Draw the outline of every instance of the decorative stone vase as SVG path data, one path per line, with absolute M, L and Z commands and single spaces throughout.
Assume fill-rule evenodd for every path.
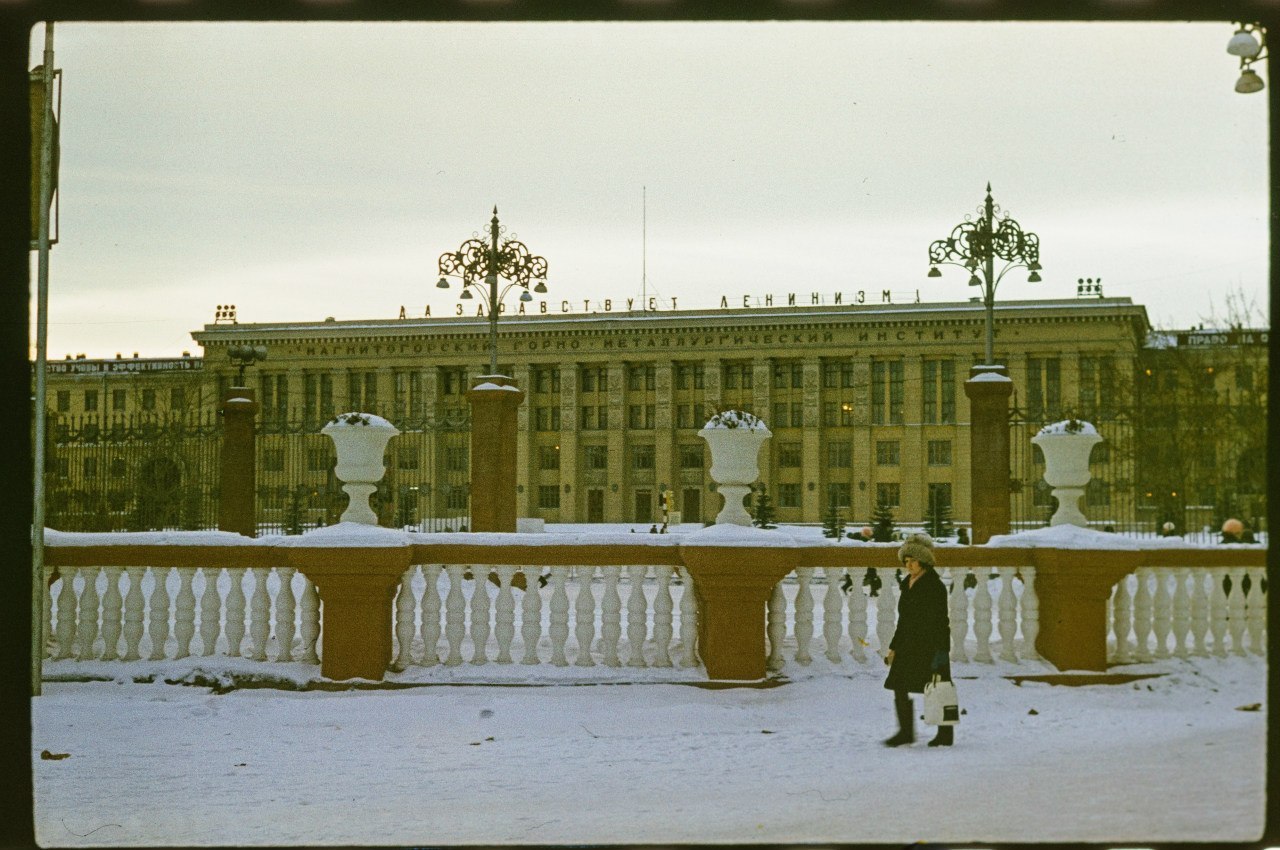
M 1050 520 L 1050 526 L 1069 524 L 1087 528 L 1087 519 L 1079 507 L 1079 500 L 1091 478 L 1089 459 L 1093 446 L 1103 440 L 1091 423 L 1072 419 L 1045 425 L 1030 441 L 1041 448 L 1045 461 L 1044 481 L 1053 488 L 1052 494 L 1058 501 L 1058 508 Z
M 325 425 L 320 431 L 333 439 L 337 456 L 335 472 L 349 498 L 349 505 L 340 518 L 340 522 L 348 522 L 377 525 L 377 516 L 368 503 L 385 471 L 382 461 L 389 440 L 400 433 L 388 420 L 372 414 L 353 412 L 341 414 Z
M 763 421 L 749 413 L 732 410 L 716 414 L 698 433 L 708 444 L 712 459 L 710 474 L 716 485 L 716 490 L 724 499 L 724 504 L 716 519 L 716 524 L 751 525 L 751 517 L 742 504 L 759 474 L 758 453 L 765 440 L 773 436 Z

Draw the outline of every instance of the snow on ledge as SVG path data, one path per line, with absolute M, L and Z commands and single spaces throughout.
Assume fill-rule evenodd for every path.
M 1012 382 L 1010 377 L 994 372 L 984 372 L 973 376 L 967 380 L 974 382 Z
M 192 531 L 95 532 L 69 532 L 46 528 L 44 532 L 45 546 L 118 546 L 141 545 L 202 546 L 210 547 L 221 546 L 274 545 L 274 541 L 268 542 L 270 538 L 249 538 L 233 532 L 212 530 Z
M 792 535 L 780 528 L 770 529 L 763 529 L 752 526 L 741 526 L 729 524 L 716 524 L 682 535 L 682 544 L 694 546 L 739 546 L 762 547 L 797 547 L 798 543 Z
M 991 536 L 986 545 L 990 547 L 1079 549 L 1090 550 L 1120 550 L 1135 551 L 1140 548 L 1135 540 L 1127 536 L 1064 524 L 1011 534 Z
M 277 537 L 278 545 L 289 547 L 389 547 L 409 546 L 412 541 L 412 533 L 368 524 L 349 522 L 341 522 L 335 525 L 322 527 L 297 535 Z
M 500 385 L 490 382 L 485 382 L 479 384 L 472 388 L 473 391 L 490 391 L 494 390 L 516 392 L 522 392 L 517 386 L 508 386 Z

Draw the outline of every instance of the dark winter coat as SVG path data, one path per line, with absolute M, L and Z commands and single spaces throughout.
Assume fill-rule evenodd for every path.
M 890 647 L 894 652 L 894 659 L 884 686 L 888 689 L 920 693 L 933 674 L 932 666 L 935 654 L 940 652 L 949 656 L 950 634 L 946 589 L 934 568 L 927 568 L 913 586 L 909 586 L 909 579 L 904 577 L 900 584 L 897 625 Z M 943 679 L 950 679 L 949 660 L 943 659 L 939 672 Z

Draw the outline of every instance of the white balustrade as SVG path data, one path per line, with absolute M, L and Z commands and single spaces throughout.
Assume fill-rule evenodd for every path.
M 495 603 L 495 625 L 494 632 L 498 647 L 498 653 L 495 660 L 498 664 L 512 664 L 511 647 L 515 632 L 514 617 L 514 598 L 511 586 L 517 567 L 512 565 L 500 565 L 494 568 L 499 578 L 499 589 Z
M 627 602 L 627 628 L 628 650 L 627 667 L 647 667 L 644 655 L 644 646 L 648 630 L 648 609 L 643 587 L 644 579 L 647 570 L 646 566 L 628 566 L 626 569 L 630 587 Z
M 93 657 L 94 643 L 98 635 L 99 623 L 99 597 L 97 589 L 97 578 L 100 567 L 80 568 L 84 578 L 84 587 L 80 595 L 76 637 L 77 647 L 77 660 L 86 660 Z
M 1190 572 L 1190 568 L 1181 568 L 1172 571 L 1174 583 L 1174 590 L 1172 600 L 1172 616 L 1171 625 L 1173 630 L 1174 644 L 1174 653 L 1177 657 L 1185 659 L 1188 655 L 1187 639 L 1189 632 L 1191 620 L 1191 609 L 1190 596 L 1187 586 Z
M 823 631 L 825 646 L 825 655 L 832 663 L 840 663 L 842 659 L 839 650 L 839 645 L 843 632 L 842 613 L 844 608 L 840 587 L 842 569 L 828 567 L 822 569 L 826 582 L 826 592 L 823 598 Z
M 977 582 L 973 598 L 973 627 L 976 645 L 973 660 L 979 662 L 994 662 L 990 650 L 989 641 L 992 630 L 992 600 L 989 588 L 989 569 L 981 568 L 976 576 Z
M 421 602 L 421 622 L 420 626 L 423 645 L 423 654 L 422 665 L 433 666 L 439 663 L 438 646 L 441 635 L 441 603 L 438 585 L 443 566 L 436 564 L 431 564 L 422 566 L 422 571 L 425 581 L 425 587 Z
M 551 664 L 555 666 L 567 666 L 568 662 L 565 652 L 565 646 L 569 634 L 568 621 L 569 603 L 566 588 L 569 566 L 552 566 L 551 571 L 550 583 L 552 590 L 549 603 L 550 624 L 549 631 L 552 650 Z
M 1192 652 L 1195 656 L 1204 657 L 1208 655 L 1206 643 L 1206 637 L 1209 627 L 1209 595 L 1206 589 L 1206 579 L 1212 577 L 1207 575 L 1201 570 L 1189 570 L 1190 584 L 1191 588 L 1190 593 L 1190 630 L 1194 641 Z
M 464 636 L 465 601 L 462 589 L 463 577 L 466 570 L 465 564 L 450 564 L 446 568 L 450 583 L 445 602 L 445 637 L 448 647 L 447 657 L 444 662 L 445 666 L 456 666 L 462 664 L 461 648 Z
M 1246 610 L 1245 596 L 1242 583 L 1245 573 L 1244 568 L 1231 568 L 1228 572 L 1231 582 L 1231 587 L 1228 597 L 1228 627 L 1231 637 L 1231 653 L 1238 656 L 1242 656 L 1246 654 L 1244 647 L 1244 637 L 1246 622 Z
M 802 567 L 795 570 L 798 581 L 794 606 L 795 613 L 793 632 L 796 644 L 795 661 L 803 666 L 812 662 L 809 646 L 813 633 L 813 599 L 810 589 L 814 568 L 810 567 Z
M 606 666 L 613 667 L 622 666 L 618 653 L 618 645 L 621 635 L 621 601 L 618 589 L 618 569 L 604 569 L 603 573 L 604 583 L 601 606 L 602 612 L 602 625 L 601 629 L 603 662 Z
M 1021 657 L 1025 660 L 1034 660 L 1040 657 L 1036 649 L 1039 626 L 1039 601 L 1035 586 L 1035 567 L 1025 566 L 1018 569 L 1023 585 L 1020 599 L 1021 617 L 1021 628 L 1023 640 Z
M 577 571 L 578 591 L 575 603 L 575 627 L 574 634 L 578 644 L 578 649 L 575 661 L 576 666 L 589 667 L 596 666 L 591 652 L 595 634 L 595 601 L 591 586 L 596 568 L 588 566 Z
M 490 569 L 488 565 L 472 565 L 471 570 L 473 577 L 473 587 L 470 607 L 471 621 L 472 654 L 471 663 L 475 665 L 484 665 L 487 661 L 487 642 L 491 631 L 490 620 L 490 600 L 487 577 Z
M 74 641 L 77 630 L 76 615 L 76 597 L 74 587 L 77 567 L 59 567 L 60 580 L 62 584 L 57 603 L 58 621 L 55 631 L 57 642 L 57 651 L 54 659 L 66 659 L 74 656 Z
M 1113 629 L 1116 640 L 1116 645 L 1113 660 L 1117 663 L 1129 663 L 1133 658 L 1129 636 L 1133 625 L 1132 608 L 1132 600 L 1127 579 L 1121 579 L 1113 589 L 1112 603 L 1113 615 Z
M 965 643 L 969 628 L 968 622 L 969 602 L 965 586 L 967 576 L 972 573 L 967 569 L 954 568 L 946 570 L 951 582 L 948 595 L 948 612 L 951 635 L 950 660 L 954 662 L 968 662 L 968 655 Z
M 124 600 L 124 621 L 122 629 L 125 641 L 125 653 L 121 658 L 125 661 L 131 661 L 140 659 L 139 647 L 144 631 L 145 603 L 141 585 L 146 572 L 145 567 L 129 567 L 126 571 L 129 583 L 129 589 Z
M 395 611 L 395 632 L 397 643 L 397 652 L 391 666 L 393 670 L 404 671 L 411 663 L 412 642 L 415 632 L 415 611 L 416 607 L 412 585 L 417 570 L 417 566 L 412 566 L 401 575 L 396 598 Z
M 243 589 L 243 581 L 246 570 L 242 568 L 228 568 L 227 572 L 230 580 L 230 588 L 226 601 L 226 620 L 225 629 L 228 645 L 228 655 L 232 657 L 240 657 L 245 631 L 246 598 Z
M 280 582 L 275 601 L 276 615 L 277 662 L 293 662 L 294 637 L 296 632 L 296 599 L 292 590 L 292 578 L 297 569 L 290 567 L 278 567 L 276 572 Z
M 893 572 L 882 567 L 878 572 L 881 582 L 877 596 L 877 622 L 876 627 L 879 653 L 883 658 L 888 652 L 895 632 L 897 600 L 897 584 Z
M 1134 658 L 1140 662 L 1148 662 L 1153 659 L 1149 647 L 1152 630 L 1152 601 L 1148 587 L 1149 571 L 1141 568 L 1135 572 L 1136 590 L 1133 597 L 1133 624 L 1135 639 L 1135 647 Z
M 318 592 L 313 582 L 304 576 L 304 585 L 300 603 L 300 630 L 302 641 L 300 662 L 310 664 L 318 664 L 317 644 L 320 633 L 320 605 Z
M 200 600 L 200 622 L 201 656 L 212 656 L 216 651 L 218 638 L 221 630 L 221 598 L 217 588 L 218 579 L 221 569 L 206 567 L 200 570 L 203 580 L 203 589 Z
M 654 667 L 672 667 L 673 663 L 670 654 L 670 646 L 673 635 L 673 601 L 670 590 L 670 585 L 674 569 L 670 566 L 657 565 L 654 569 L 657 586 L 654 602 L 654 624 L 653 629 L 654 651 Z
M 1016 599 L 1013 589 L 1013 580 L 1016 567 L 1000 567 L 998 570 L 1001 582 L 1001 589 L 997 600 L 998 620 L 998 632 L 1001 638 L 1000 660 L 1007 662 L 1016 662 L 1015 640 L 1017 631 L 1016 612 Z
M 1169 590 L 1168 570 L 1155 569 L 1151 571 L 1154 582 L 1153 607 L 1154 611 L 1152 626 L 1155 642 L 1154 658 L 1161 659 L 1170 657 L 1168 646 L 1168 640 L 1172 626 L 1172 597 Z
M 270 570 L 266 568 L 250 568 L 255 581 L 255 589 L 250 599 L 249 614 L 249 632 L 252 648 L 250 657 L 256 661 L 265 661 L 267 657 L 266 649 L 270 631 L 270 600 L 267 583 Z
M 862 589 L 866 573 L 866 568 L 850 568 L 847 573 L 850 583 L 848 594 L 848 627 L 851 644 L 850 656 L 856 661 L 865 663 L 868 659 L 864 648 L 869 645 L 866 640 L 867 634 L 867 614 L 868 598 Z
M 1265 579 L 1265 568 L 1251 568 L 1246 571 L 1250 581 L 1250 587 L 1246 602 L 1246 629 L 1249 636 L 1249 650 L 1256 655 L 1265 654 L 1265 644 L 1263 640 L 1266 623 L 1266 602 L 1262 589 L 1262 583 Z
M 101 660 L 115 660 L 119 658 L 118 646 L 121 633 L 123 600 L 119 588 L 119 584 L 122 571 L 122 567 L 105 567 L 103 571 L 106 577 L 106 586 L 102 601 L 102 627 L 101 631 L 104 644 Z
M 1213 638 L 1213 655 L 1217 657 L 1225 657 L 1227 653 L 1226 640 L 1228 608 L 1227 599 L 1223 580 L 1228 572 L 1223 568 L 1215 568 L 1209 572 L 1210 585 L 1209 589 L 1210 601 L 1210 623 L 1209 627 Z
M 697 626 L 697 606 L 692 581 L 685 567 L 678 567 L 681 582 L 682 592 L 680 604 L 681 621 L 679 630 L 681 647 L 681 666 L 686 668 L 699 666 L 698 653 L 696 642 Z
M 537 568 L 525 567 L 523 572 L 526 584 L 526 590 L 522 603 L 522 619 L 521 634 L 524 645 L 524 654 L 520 663 L 527 665 L 535 665 L 539 663 L 538 648 L 542 630 L 541 613 L 540 572 Z

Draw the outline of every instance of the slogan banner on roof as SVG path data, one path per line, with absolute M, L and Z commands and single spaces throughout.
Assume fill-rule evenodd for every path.
M 1177 333 L 1177 346 L 1182 347 L 1252 346 L 1268 346 L 1268 331 L 1250 330 L 1233 330 L 1231 331 L 1206 331 Z
M 202 369 L 202 360 L 197 358 L 180 358 L 182 359 L 78 360 L 52 362 L 47 365 L 47 373 L 52 374 L 98 374 L 113 373 L 194 371 Z

